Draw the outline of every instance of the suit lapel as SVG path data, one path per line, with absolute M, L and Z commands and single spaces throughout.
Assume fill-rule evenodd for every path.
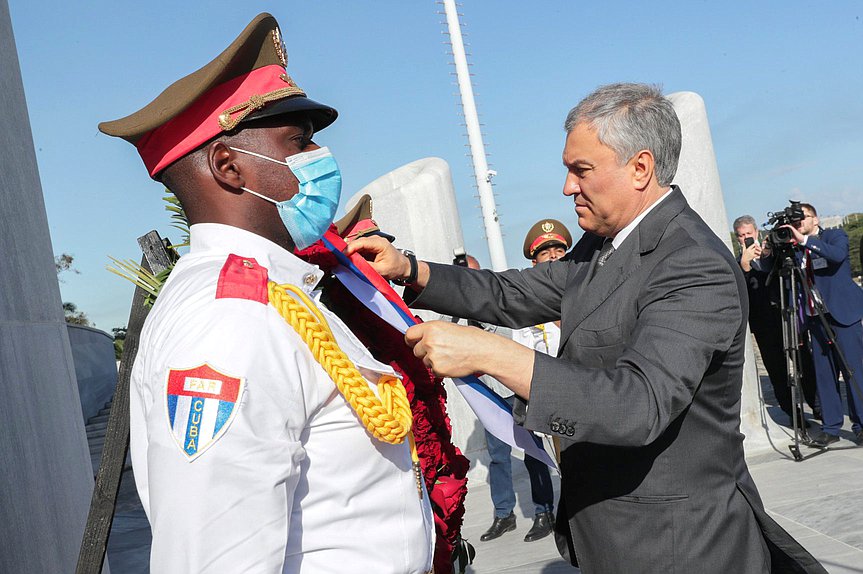
M 579 325 L 597 308 L 630 276 L 636 271 L 640 264 L 640 250 L 638 234 L 633 232 L 611 256 L 601 268 L 596 269 L 595 276 L 587 281 L 596 266 L 597 253 L 592 259 L 587 272 L 580 278 L 578 273 L 574 279 L 581 280 L 578 288 L 569 291 L 575 293 L 571 301 L 564 300 L 564 305 L 571 305 L 576 311 L 571 321 L 567 321 L 565 328 L 561 333 L 560 349 Z
M 654 251 L 665 232 L 670 222 L 687 206 L 686 201 L 678 187 L 674 186 L 672 193 L 643 219 L 619 248 L 598 271 L 591 281 L 587 280 L 595 268 L 601 239 L 597 244 L 596 250 L 589 264 L 570 277 L 561 305 L 562 310 L 573 310 L 571 318 L 567 315 L 563 320 L 559 348 L 559 355 L 575 329 L 640 267 L 641 255 Z

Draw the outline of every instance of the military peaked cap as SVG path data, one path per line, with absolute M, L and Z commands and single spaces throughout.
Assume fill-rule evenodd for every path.
M 122 138 L 136 146 L 151 176 L 155 177 L 166 167 L 221 133 L 233 130 L 243 122 L 291 112 L 305 112 L 309 114 L 315 130 L 320 132 L 337 118 L 337 110 L 307 98 L 305 93 L 287 73 L 287 55 L 276 20 L 270 14 L 262 13 L 256 17 L 218 57 L 193 73 L 175 82 L 142 109 L 124 118 L 99 124 L 102 133 Z
M 386 239 L 391 242 L 395 240 L 394 236 L 381 231 L 377 223 L 372 218 L 372 198 L 367 194 L 363 194 L 354 206 L 339 220 L 335 222 L 338 234 L 344 238 L 347 243 L 355 239 L 371 235 L 378 235 Z
M 543 219 L 533 225 L 528 232 L 523 245 L 523 253 L 526 258 L 532 260 L 537 252 L 546 247 L 553 245 L 561 245 L 568 250 L 572 244 L 572 237 L 569 231 L 565 225 L 559 221 L 554 219 Z

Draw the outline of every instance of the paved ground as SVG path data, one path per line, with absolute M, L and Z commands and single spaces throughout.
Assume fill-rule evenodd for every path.
M 750 462 L 750 469 L 769 513 L 823 564 L 830 574 L 863 574 L 863 487 L 863 449 L 844 439 L 837 447 L 799 463 L 781 453 L 763 455 Z M 514 478 L 517 490 L 517 530 L 506 534 L 494 541 L 480 542 L 479 537 L 491 523 L 493 510 L 487 485 L 475 486 L 469 490 L 463 533 L 476 548 L 477 554 L 474 563 L 467 571 L 472 574 L 553 574 L 579 572 L 559 559 L 552 537 L 526 544 L 522 539 L 530 526 L 533 507 L 530 498 L 529 480 L 521 462 L 513 460 L 513 467 L 522 469 Z M 818 452 L 808 448 L 807 454 Z M 851 437 L 848 429 L 843 436 Z
M 863 492 L 863 450 L 852 443 L 850 428 L 843 430 L 843 440 L 825 453 L 803 447 L 804 455 L 816 455 L 801 462 L 794 462 L 787 449 L 791 436 L 786 444 L 777 444 L 777 449 L 749 460 L 750 469 L 769 513 L 822 563 L 831 574 L 863 574 Z M 487 484 L 472 484 L 468 494 L 463 534 L 476 548 L 478 556 L 466 572 L 473 574 L 553 574 L 578 572 L 559 559 L 552 537 L 526 544 L 522 539 L 532 523 L 529 481 L 522 462 L 514 459 L 513 464 L 517 501 L 518 529 L 490 542 L 479 542 L 480 536 L 491 523 L 493 513 Z M 117 511 L 108 548 L 109 560 L 113 574 L 143 574 L 148 571 L 150 538 L 150 529 L 135 492 L 132 471 L 128 469 L 124 474 Z M 770 407 L 769 412 L 781 423 L 786 422 L 778 407 Z M 773 395 L 766 377 L 762 385 L 768 404 Z M 559 483 L 555 477 L 555 490 L 559 493 Z

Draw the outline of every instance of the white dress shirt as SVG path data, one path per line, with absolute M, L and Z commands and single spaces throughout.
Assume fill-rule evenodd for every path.
M 669 188 L 669 190 L 665 193 L 645 210 L 641 213 L 631 222 L 625 227 L 613 238 L 612 243 L 615 250 L 619 249 L 621 245 L 626 238 L 648 214 L 651 211 L 670 195 L 674 188 Z
M 418 497 L 408 442 L 396 446 L 373 439 L 306 345 L 273 306 L 248 299 L 215 297 L 220 274 L 229 254 L 236 254 L 266 268 L 273 281 L 301 286 L 325 316 L 341 349 L 350 357 L 373 388 L 379 374 L 395 374 L 391 368 L 375 360 L 343 323 L 320 302 L 320 292 L 313 290 L 323 273 L 270 241 L 234 227 L 215 224 L 192 225 L 190 252 L 178 261 L 144 326 L 131 380 L 131 452 L 138 492 L 152 527 L 151 571 L 155 573 L 319 573 L 336 572 L 425 573 L 431 571 L 434 529 L 427 493 Z M 171 373 L 205 364 L 223 375 L 244 380 L 244 386 L 228 421 L 212 441 L 201 435 L 198 455 L 191 459 L 176 438 L 166 384 Z

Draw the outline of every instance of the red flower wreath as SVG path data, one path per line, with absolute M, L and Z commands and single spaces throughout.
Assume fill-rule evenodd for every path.
M 436 532 L 434 567 L 435 574 L 451 574 L 453 570 L 452 554 L 459 535 L 464 513 L 464 502 L 467 491 L 467 473 L 469 461 L 452 442 L 450 421 L 446 409 L 446 393 L 441 379 L 435 377 L 404 343 L 403 335 L 363 305 L 336 279 L 325 284 L 323 297 L 327 307 L 337 314 L 378 360 L 389 365 L 401 375 L 411 405 L 413 416 L 413 431 L 421 467 L 433 509 Z M 320 267 L 323 271 L 330 271 L 336 264 L 336 256 L 319 242 L 296 254 L 301 258 Z

